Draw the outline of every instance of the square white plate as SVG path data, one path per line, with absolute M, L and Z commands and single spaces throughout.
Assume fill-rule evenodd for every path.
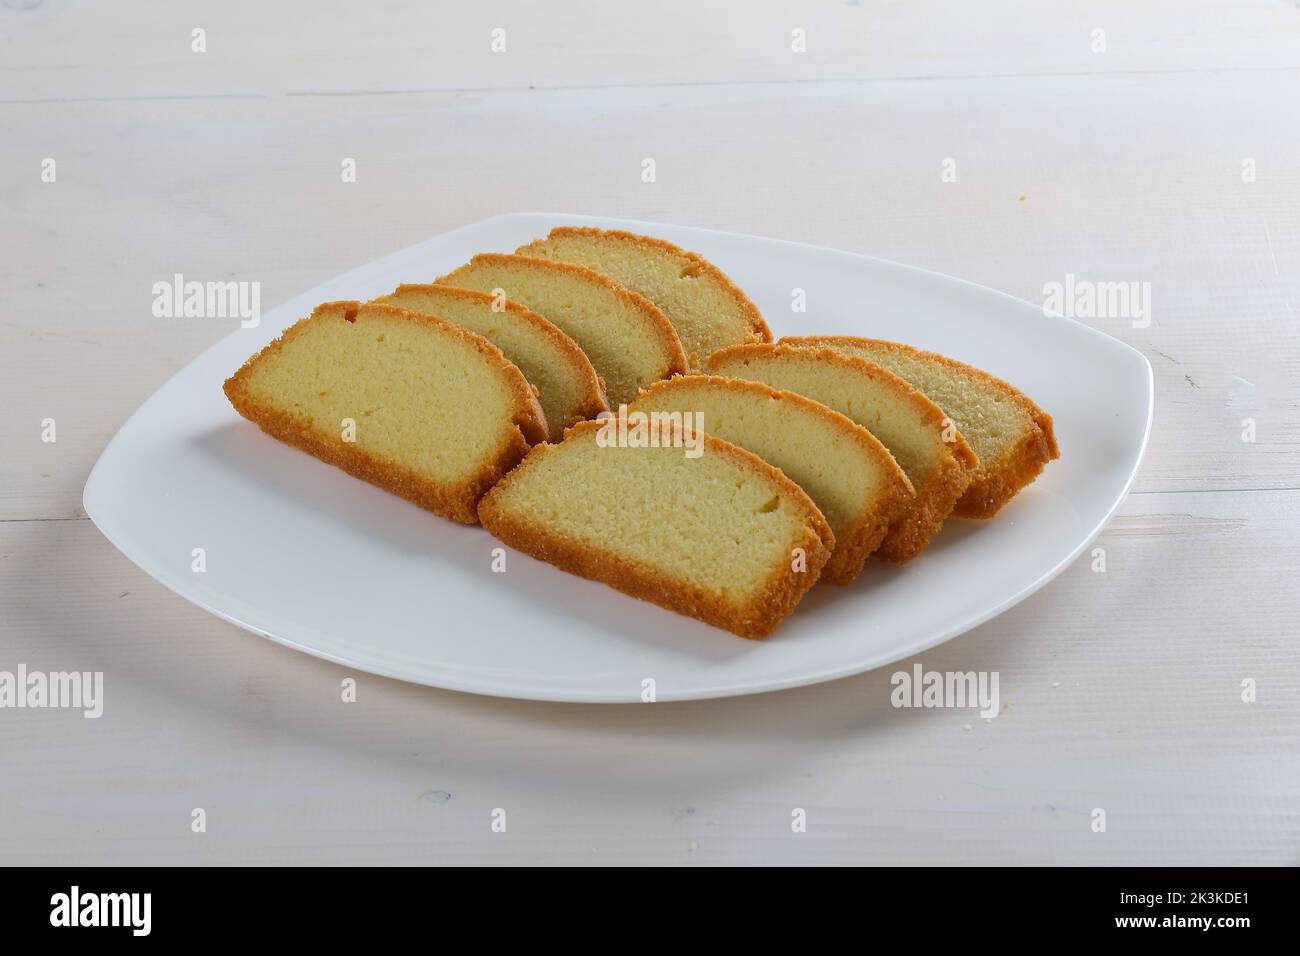
M 96 525 L 126 556 L 167 587 L 226 620 L 288 646 L 365 671 L 444 688 L 532 699 L 595 702 L 639 702 L 644 678 L 653 678 L 660 701 L 715 697 L 774 690 L 847 676 L 905 658 L 972 628 L 1026 598 L 1065 568 L 1099 533 L 1129 489 L 1147 441 L 1153 402 L 1152 372 L 1144 355 L 1106 335 L 992 290 L 903 265 L 789 242 L 660 224 L 555 214 L 517 214 L 486 220 L 435 238 L 347 273 L 266 313 L 257 328 L 237 330 L 185 367 L 132 416 L 102 454 L 85 487 L 84 506 Z M 990 523 L 950 521 L 921 557 L 902 569 L 872 560 L 855 585 L 816 587 L 771 639 L 749 642 L 509 551 L 506 574 L 491 571 L 491 551 L 500 544 L 483 530 L 448 522 L 271 439 L 233 412 L 220 385 L 245 359 L 322 301 L 373 298 L 404 282 L 430 281 L 482 251 L 508 251 L 562 223 L 651 233 L 703 254 L 730 275 L 759 304 L 774 334 L 857 334 L 906 342 L 969 362 L 1017 385 L 1054 416 L 1063 456 Z M 794 314 L 790 303 L 794 288 L 806 290 L 807 312 Z M 194 548 L 205 549 L 206 572 L 191 571 Z

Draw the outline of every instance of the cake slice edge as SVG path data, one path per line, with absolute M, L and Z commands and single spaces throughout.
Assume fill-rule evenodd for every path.
M 441 516 L 468 525 L 478 524 L 477 504 L 482 495 L 525 457 L 530 447 L 547 439 L 547 425 L 539 403 L 522 374 L 489 340 L 438 317 L 387 306 L 345 300 L 321 304 L 244 362 L 223 384 L 223 391 L 237 412 L 272 437 L 341 470 Z M 261 402 L 248 393 L 247 381 L 258 362 L 308 330 L 313 319 L 330 311 L 341 311 L 345 320 L 352 321 L 361 309 L 377 309 L 409 320 L 428 324 L 462 337 L 504 371 L 518 403 L 498 453 L 467 480 L 453 484 L 432 480 L 397 462 L 307 427 L 283 410 Z
M 1009 454 L 991 462 L 981 455 L 979 466 L 970 484 L 953 508 L 952 515 L 960 518 L 986 520 L 995 516 L 1006 504 L 1039 476 L 1049 462 L 1061 457 L 1052 416 L 1017 387 L 985 370 L 940 353 L 922 349 L 903 343 L 869 337 L 830 335 L 826 336 L 788 336 L 781 339 L 781 343 L 804 347 L 864 344 L 888 350 L 898 350 L 929 362 L 947 367 L 962 375 L 975 378 L 998 391 L 1023 410 L 1036 426 L 1037 433 L 1025 433 Z
M 563 444 L 541 444 L 532 449 L 524 461 L 486 494 L 479 503 L 479 517 L 484 528 L 508 546 L 585 579 L 600 582 L 623 593 L 756 641 L 770 635 L 791 612 L 816 581 L 834 549 L 834 536 L 825 519 L 807 494 L 784 474 L 754 454 L 706 433 L 703 437 L 706 453 L 725 455 L 767 478 L 798 503 L 807 520 L 790 549 L 803 548 L 807 567 L 803 572 L 791 572 L 788 559 L 776 568 L 754 598 L 741 607 L 733 607 L 694 586 L 692 582 L 640 564 L 609 548 L 601 548 L 573 539 L 510 513 L 500 500 L 533 463 L 562 448 Z M 568 429 L 565 441 L 603 427 L 603 422 L 583 422 Z

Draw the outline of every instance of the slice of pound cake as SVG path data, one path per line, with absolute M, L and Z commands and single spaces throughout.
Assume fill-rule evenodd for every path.
M 979 461 L 957 429 L 934 402 L 901 378 L 871 362 L 827 349 L 796 348 L 784 345 L 761 344 L 729 347 L 710 356 L 709 367 L 714 374 L 763 382 L 771 386 L 801 394 L 840 412 L 872 432 L 888 449 L 914 486 L 915 497 L 893 521 L 877 553 L 888 560 L 904 564 L 922 551 L 967 488 Z
M 926 394 L 951 417 L 980 460 L 973 480 L 953 510 L 954 515 L 969 518 L 989 518 L 1041 473 L 1047 462 L 1060 457 L 1051 417 L 1027 396 L 1009 384 L 981 370 L 935 353 L 893 342 L 845 336 L 786 337 L 780 341 L 797 346 L 827 347 L 874 362 L 902 377 Z
M 559 442 L 565 429 L 580 421 L 594 418 L 607 407 L 601 384 L 589 360 L 573 340 L 544 318 L 515 302 L 498 300 L 488 293 L 442 285 L 402 285 L 393 293 L 374 301 L 418 312 L 436 315 L 482 336 L 495 344 L 535 388 L 549 428 L 549 440 Z
M 842 414 L 806 397 L 751 381 L 713 376 L 687 376 L 656 383 L 641 393 L 629 411 L 678 413 L 695 427 L 754 453 L 796 482 L 811 498 L 826 518 L 837 544 L 822 577 L 845 585 L 856 577 L 870 553 L 879 546 L 891 522 L 915 496 L 911 484 L 893 457 L 871 433 Z
M 639 440 L 619 440 L 618 418 L 575 425 L 561 443 L 540 445 L 482 499 L 478 511 L 484 527 L 508 545 L 566 570 L 749 638 L 764 638 L 787 616 L 818 577 L 834 546 L 833 534 L 815 504 L 789 478 L 753 454 L 712 436 L 689 431 L 672 422 L 651 420 L 633 432 Z
M 613 406 L 630 401 L 641 387 L 685 370 L 685 358 L 678 337 L 666 317 L 652 302 L 609 278 L 582 266 L 514 255 L 486 254 L 475 256 L 470 263 L 437 280 L 439 284 L 475 289 L 513 300 L 538 313 L 571 337 L 583 351 L 605 383 L 608 400 Z
M 771 334 L 757 307 L 721 270 L 700 256 L 666 241 L 622 231 L 579 227 L 557 227 L 546 236 L 516 250 L 518 254 L 575 263 L 590 267 L 651 300 L 662 310 L 677 331 L 691 368 L 698 369 L 710 353 L 728 345 L 771 341 Z
M 337 302 L 322 305 L 253 357 L 225 383 L 224 391 L 238 412 L 272 436 L 445 517 L 470 524 L 477 522 L 476 506 L 485 491 L 548 435 L 544 415 L 523 374 L 490 341 L 443 319 L 383 305 Z

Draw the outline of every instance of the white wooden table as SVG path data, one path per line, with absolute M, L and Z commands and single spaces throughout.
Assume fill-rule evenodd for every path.
M 1300 857 L 1300 344 L 1300 7 L 1280 0 L 820 4 L 609 3 L 460 5 L 242 2 L 95 4 L 84 0 L 2 0 L 0 41 L 0 668 L 104 670 L 106 714 L 0 709 L 0 861 L 80 863 L 378 862 L 675 863 L 1295 863 Z M 931 670 L 999 670 L 1007 711 L 989 724 L 961 711 L 891 709 L 889 668 L 832 684 L 738 700 L 622 707 L 567 706 L 485 699 L 358 675 L 358 703 L 340 703 L 342 670 L 221 623 L 166 591 L 119 555 L 83 516 L 79 497 L 91 464 L 127 415 L 178 368 L 233 327 L 234 321 L 152 318 L 152 283 L 173 276 L 261 281 L 264 307 L 378 255 L 490 214 L 537 208 L 675 222 L 807 241 L 917 264 L 1041 302 L 1047 281 L 1150 281 L 1154 318 L 1141 330 L 1124 318 L 1091 321 L 1147 353 L 1157 373 L 1156 425 L 1137 486 L 1102 539 L 1108 570 L 1095 574 L 1086 558 L 1026 603 L 921 658 Z M 508 832 L 491 832 L 492 809 L 508 809 Z M 357 160 L 357 183 L 340 182 L 342 158 Z M 791 809 L 807 810 L 807 833 L 791 833 Z M 657 183 L 640 181 L 643 158 L 657 160 Z M 57 420 L 57 443 L 41 442 L 43 419 Z M 1256 680 L 1258 701 L 1241 701 L 1243 679 Z M 1096 807 L 1108 812 L 1105 834 L 1089 826 Z M 192 810 L 202 807 L 208 831 L 192 833 Z M 506 51 L 492 53 L 493 29 L 505 29 Z M 1242 441 L 1242 419 L 1256 421 L 1256 441 Z M 56 160 L 56 182 L 42 182 L 44 159 Z

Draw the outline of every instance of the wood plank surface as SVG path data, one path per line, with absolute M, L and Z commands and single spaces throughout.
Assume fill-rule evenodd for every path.
M 64 711 L 0 710 L 0 859 L 6 862 L 1045 863 L 1295 863 L 1300 857 L 1300 668 L 1294 651 L 1300 523 L 1300 7 L 1285 2 L 997 3 L 986 9 L 937 3 L 564 5 L 132 4 L 11 0 L 0 20 L 0 668 L 104 670 L 106 720 Z M 539 209 L 643 218 L 810 242 L 924 266 L 1042 303 L 1046 284 L 1067 278 L 1151 283 L 1150 324 L 1119 317 L 1084 320 L 1147 353 L 1157 374 L 1155 429 L 1135 490 L 1102 538 L 1109 569 L 1094 574 L 1086 558 L 1016 609 L 922 656 L 927 669 L 999 670 L 1007 709 L 990 724 L 957 712 L 894 710 L 888 668 L 823 686 L 718 702 L 598 708 L 484 699 L 355 674 L 251 636 L 189 605 L 138 571 L 85 521 L 80 494 L 92 462 L 130 413 L 185 362 L 230 331 L 235 321 L 153 318 L 151 284 L 172 275 L 261 281 L 264 309 L 345 270 L 448 229 L 498 213 Z M 343 677 L 359 679 L 357 704 L 338 700 Z M 508 809 L 508 833 L 489 831 L 492 808 Z M 190 52 L 192 27 L 207 29 L 208 53 Z M 208 833 L 190 833 L 192 808 L 208 811 Z M 794 807 L 808 810 L 808 833 L 790 833 Z M 342 158 L 357 159 L 357 183 L 339 181 Z M 1093 808 L 1107 809 L 1108 833 L 1090 832 Z M 490 52 L 490 31 L 507 29 L 507 53 Z M 639 181 L 644 157 L 656 158 L 658 182 Z M 1241 702 L 1242 679 L 1258 681 L 1258 702 Z M 794 28 L 807 30 L 807 53 L 790 50 Z M 40 441 L 47 417 L 58 421 L 58 442 Z M 1092 30 L 1106 30 L 1107 52 L 1091 51 Z M 42 182 L 44 159 L 57 160 L 57 182 Z M 943 160 L 955 160 L 956 182 L 941 181 Z

